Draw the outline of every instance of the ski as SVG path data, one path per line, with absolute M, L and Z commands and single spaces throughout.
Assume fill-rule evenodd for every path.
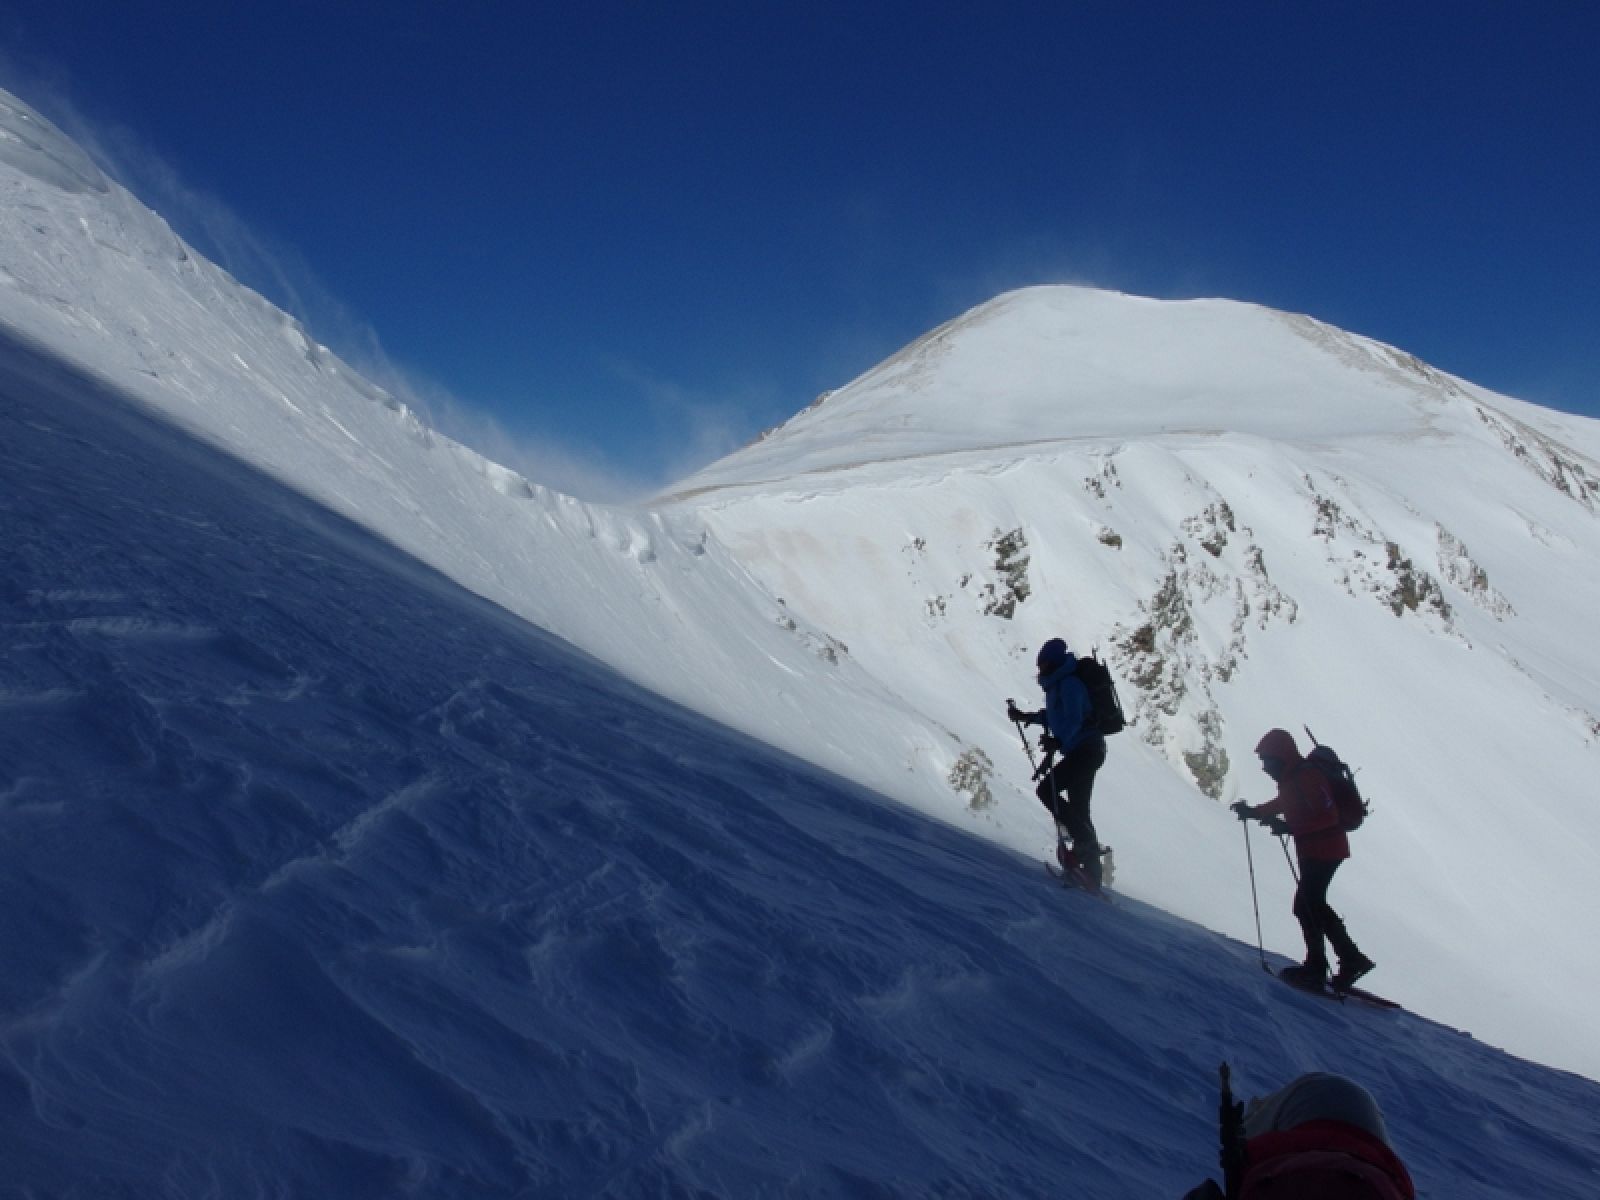
M 1081 869 L 1075 867 L 1069 871 L 1046 860 L 1043 865 L 1049 874 L 1065 888 L 1081 890 L 1096 898 L 1109 903 L 1112 898 L 1102 887 L 1096 885 Z
M 1318 995 L 1343 1002 L 1353 1000 L 1371 1007 L 1387 1010 L 1401 1010 L 1399 1004 L 1358 987 L 1352 987 L 1342 990 L 1333 988 L 1330 983 L 1324 981 L 1314 987 L 1285 976 L 1281 970 L 1273 973 L 1276 978 L 1299 991 L 1312 995 Z
M 1402 1006 L 1395 1002 L 1358 987 L 1350 987 L 1334 994 L 1348 999 L 1352 999 L 1371 1006 L 1387 1010 L 1401 1010 Z

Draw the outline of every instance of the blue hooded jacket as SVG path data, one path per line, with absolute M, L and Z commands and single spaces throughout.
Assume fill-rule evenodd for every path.
M 1091 703 L 1087 687 L 1076 676 L 1077 658 L 1069 652 L 1061 664 L 1050 671 L 1039 676 L 1039 683 L 1045 694 L 1044 724 L 1049 733 L 1059 744 L 1062 757 L 1068 755 L 1081 743 L 1100 735 L 1086 724 L 1091 711 Z

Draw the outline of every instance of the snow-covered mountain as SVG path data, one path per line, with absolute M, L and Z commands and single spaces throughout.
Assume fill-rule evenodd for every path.
M 1214 1061 L 1241 1058 L 1258 1089 L 1311 1065 L 1350 1070 L 1380 1093 L 1412 1164 L 1453 1194 L 1587 1195 L 1600 1142 L 1593 1085 L 1513 1061 L 1424 1020 L 1339 1011 L 1262 977 L 1254 951 L 1168 918 L 1141 900 L 1254 942 L 1241 836 L 1221 800 L 1266 794 L 1248 750 L 1263 728 L 1305 721 L 1357 763 L 1376 810 L 1334 895 L 1381 969 L 1373 985 L 1496 1046 L 1600 1075 L 1600 1039 L 1585 1015 L 1596 968 L 1575 914 L 1593 907 L 1595 646 L 1584 636 L 1597 581 L 1595 425 L 1518 405 L 1306 320 L 1228 304 L 1173 305 L 1057 288 L 1009 296 L 954 323 L 647 510 L 589 506 L 541 488 L 441 436 L 183 243 L 28 106 L 0 92 L 0 502 L 6 558 L 0 585 L 0 865 L 8 978 L 0 1019 L 1 1157 L 22 1194 L 105 1195 L 1049 1194 L 1067 1172 L 1082 1195 L 1171 1194 L 1206 1170 Z M 1033 646 L 1056 632 L 1106 648 L 1141 719 L 1103 774 L 1096 818 L 1117 853 L 1122 904 L 1107 911 L 1054 891 L 1031 863 L 1050 837 L 1002 702 L 1029 694 Z M 1297 949 L 1286 875 L 1257 843 L 1269 948 Z
M 1593 868 L 1600 844 L 1600 425 L 1494 395 L 1385 346 L 1301 317 L 1225 301 L 1166 303 L 1076 288 L 1042 288 L 1004 296 L 951 322 L 758 442 L 681 484 L 667 508 L 693 511 L 790 610 L 849 646 L 857 663 L 969 745 L 963 781 L 977 810 L 1034 803 L 1015 794 L 1021 751 L 1000 700 L 1027 693 L 1033 650 L 1049 635 L 1101 649 L 1115 669 L 1138 728 L 1115 744 L 1095 800 L 1102 836 L 1116 848 L 1123 886 L 1174 911 L 1248 937 L 1243 848 L 1224 803 L 1271 794 L 1251 751 L 1266 728 L 1310 729 L 1353 762 L 1375 811 L 1334 887 L 1334 901 L 1390 986 L 1412 1003 L 1533 1055 L 1600 1073 L 1600 1042 L 1587 1036 L 1600 965 L 1575 914 L 1600 904 Z M 1281 863 L 1269 886 L 1270 944 L 1296 949 Z
M 1372 1088 L 1425 1197 L 1592 1196 L 1600 1147 L 1600 1085 L 1518 1060 L 1417 1016 L 1346 1007 L 1292 991 L 1258 971 L 1255 952 L 1124 897 L 1115 908 L 1052 886 L 1035 862 L 930 819 L 662 700 L 265 475 L 143 413 L 129 395 L 0 334 L 0 507 L 6 554 L 0 604 L 0 1197 L 135 1200 L 249 1197 L 543 1197 L 1177 1196 L 1214 1169 L 1215 1063 L 1228 1057 L 1243 1095 L 1259 1094 L 1310 1068 L 1341 1070 Z

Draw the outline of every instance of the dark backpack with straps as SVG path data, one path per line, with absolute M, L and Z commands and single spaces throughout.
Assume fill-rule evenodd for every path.
M 1337 810 L 1341 827 L 1348 832 L 1360 829 L 1369 811 L 1369 807 L 1360 794 L 1350 767 L 1342 761 L 1332 748 L 1321 744 L 1315 744 L 1305 761 L 1318 770 L 1326 780 Z
M 1084 724 L 1104 736 L 1121 732 L 1127 724 L 1113 679 L 1107 667 L 1092 654 L 1078 657 L 1075 672 L 1076 677 L 1084 684 L 1089 696 L 1090 709 Z

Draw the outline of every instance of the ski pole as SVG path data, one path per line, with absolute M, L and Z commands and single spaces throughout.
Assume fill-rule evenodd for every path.
M 1258 948 L 1262 969 L 1270 974 L 1271 969 L 1265 958 L 1258 898 L 1251 845 L 1248 833 L 1248 822 L 1240 821 L 1246 846 L 1253 905 L 1258 936 Z
M 1049 751 L 1034 773 L 1034 778 L 1037 782 L 1042 779 L 1049 798 L 1049 803 L 1056 829 L 1058 846 L 1058 859 L 1064 859 L 1064 853 L 1067 848 L 1067 836 L 1059 805 L 1060 797 L 1048 776 L 1054 764 L 1054 751 Z
M 1037 762 L 1021 721 L 1013 717 L 1013 723 L 1017 730 L 1032 769 L 1032 777 L 1036 781 L 1050 768 L 1052 756 L 1047 756 L 1042 765 Z M 1058 846 L 1058 860 L 1063 857 L 1062 852 L 1065 847 L 1066 840 L 1057 802 L 1058 798 L 1052 789 L 1050 806 L 1056 830 Z M 1015 711 L 1014 699 L 1008 698 L 1008 710 Z
M 1038 778 L 1038 765 L 1034 758 L 1032 748 L 1029 742 L 1023 725 L 1020 720 L 1013 718 L 1013 723 L 1018 732 L 1035 778 Z M 1007 698 L 1008 711 L 1016 711 L 1014 699 Z
M 1280 833 L 1277 837 L 1292 875 L 1297 886 L 1300 881 L 1299 874 L 1293 859 L 1290 855 L 1288 847 L 1288 838 Z

